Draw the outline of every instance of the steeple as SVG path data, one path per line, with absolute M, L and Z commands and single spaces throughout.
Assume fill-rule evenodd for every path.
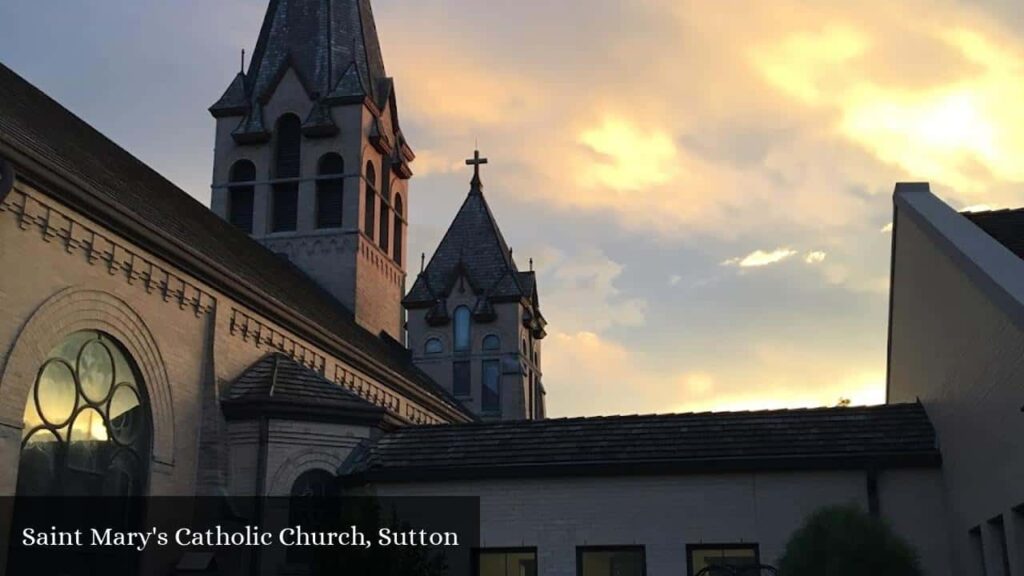
M 393 81 L 387 77 L 369 0 L 267 0 L 269 4 L 252 58 L 209 111 L 218 120 L 211 208 L 313 278 L 356 316 L 357 322 L 375 334 L 383 332 L 399 342 L 404 340 L 404 312 L 400 302 L 405 290 L 405 269 L 409 166 L 415 157 L 400 129 Z
M 474 169 L 469 193 L 427 265 L 421 271 L 402 303 L 408 313 L 408 335 L 415 362 L 437 381 L 445 385 L 470 408 L 486 418 L 513 419 L 534 419 L 544 417 L 544 397 L 540 366 L 540 342 L 545 336 L 545 320 L 540 311 L 536 277 L 533 271 L 521 272 L 482 191 L 480 167 L 489 162 L 477 152 L 465 162 Z
M 383 108 L 390 88 L 369 0 L 270 0 L 248 71 L 234 79 L 225 94 L 209 111 L 217 117 L 251 111 L 257 103 L 266 103 L 289 67 L 295 72 L 311 99 L 331 104 L 352 103 L 367 99 L 379 108 Z

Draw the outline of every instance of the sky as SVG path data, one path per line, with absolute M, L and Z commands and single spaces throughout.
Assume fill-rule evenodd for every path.
M 513 2 L 454 0 L 375 0 L 374 9 L 388 73 L 394 77 L 403 130 L 417 154 L 410 194 L 410 264 L 433 250 L 468 191 L 467 159 L 477 142 L 490 161 L 483 172 L 486 195 L 521 268 L 533 257 L 549 332 L 543 343 L 543 377 L 551 416 L 646 413 L 834 405 L 842 398 L 857 404 L 882 403 L 884 392 L 892 190 L 896 181 L 930 181 L 934 193 L 958 210 L 1024 206 L 1024 17 L 1011 0 L 981 2 L 860 0 L 850 1 L 524 0 Z M 209 199 L 214 123 L 207 111 L 237 71 L 240 50 L 253 51 L 266 0 L 6 0 L 0 4 L 0 60 L 204 203 Z

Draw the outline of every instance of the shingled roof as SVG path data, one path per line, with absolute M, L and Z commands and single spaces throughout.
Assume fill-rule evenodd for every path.
M 515 301 L 532 295 L 523 286 L 523 273 L 519 272 L 495 218 L 484 196 L 479 180 L 475 179 L 470 192 L 424 270 L 419 274 L 403 303 L 408 308 L 422 308 L 429 307 L 450 294 L 460 277 L 465 277 L 474 293 L 491 301 Z M 535 286 L 531 284 L 530 289 L 535 291 Z
M 1019 257 L 1024 258 L 1024 208 L 974 212 L 965 212 L 963 215 L 1008 249 Z
M 456 399 L 413 364 L 407 352 L 356 324 L 352 313 L 298 269 L 210 211 L 199 202 L 0 63 L 0 154 L 8 158 L 22 174 L 47 184 L 45 189 L 59 198 L 227 294 L 338 355 L 345 360 L 452 419 L 476 419 Z
M 228 416 L 238 416 L 246 414 L 263 414 L 276 411 L 286 411 L 294 413 L 296 417 L 325 416 L 335 416 L 341 414 L 356 414 L 383 417 L 385 410 L 364 400 L 352 392 L 330 381 L 315 371 L 280 353 L 272 353 L 266 355 L 248 368 L 231 384 L 222 401 L 223 408 Z
M 250 103 L 265 102 L 287 70 L 292 68 L 310 94 L 331 99 L 359 98 L 368 97 L 381 108 L 390 88 L 369 0 L 271 0 L 269 4 L 248 71 L 244 76 L 244 97 Z M 214 115 L 237 115 L 239 108 L 239 85 L 236 77 L 222 98 L 210 109 Z
M 894 404 L 881 406 L 579 418 L 402 428 L 379 439 L 365 460 L 350 472 L 353 480 L 403 481 L 407 479 L 614 474 L 649 474 L 694 471 L 752 470 L 813 468 L 830 469 L 895 466 L 903 467 L 939 465 L 940 459 L 932 426 L 921 404 Z

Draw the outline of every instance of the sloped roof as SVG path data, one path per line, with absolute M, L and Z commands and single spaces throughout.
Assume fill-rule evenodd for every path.
M 292 67 L 309 90 L 325 96 L 335 92 L 344 79 L 343 96 L 354 95 L 356 89 L 379 105 L 382 88 L 386 75 L 379 41 L 369 0 L 270 0 L 246 79 L 247 93 L 257 99 L 264 99 L 270 94 L 286 69 Z M 345 75 L 351 67 L 353 74 Z
M 863 467 L 869 465 L 904 467 L 937 465 L 940 459 L 934 430 L 921 404 L 895 404 L 882 406 L 577 418 L 402 428 L 383 437 L 372 447 L 367 458 L 351 472 L 355 479 L 380 480 L 546 475 L 663 473 L 684 471 Z
M 1024 208 L 974 212 L 964 212 L 963 215 L 1020 258 L 1024 258 Z
M 453 415 L 475 418 L 444 389 L 412 364 L 410 355 L 357 325 L 352 313 L 298 269 L 210 211 L 199 202 L 0 63 L 0 152 L 22 170 L 56 184 L 46 189 L 72 205 L 221 290 L 336 353 L 359 368 L 392 383 L 381 369 L 395 371 L 406 388 L 399 390 L 427 402 L 438 402 Z
M 460 276 L 465 276 L 470 285 L 467 289 L 471 289 L 492 300 L 514 300 L 530 295 L 521 284 L 521 274 L 518 270 L 494 216 L 482 192 L 482 187 L 476 179 L 468 195 L 423 272 L 419 274 L 403 302 L 407 308 L 427 307 L 449 294 Z
M 352 392 L 330 381 L 315 371 L 295 361 L 280 352 L 266 355 L 248 368 L 231 384 L 221 403 L 229 413 L 245 407 L 254 410 L 271 410 L 285 408 L 301 409 L 298 413 L 324 413 L 357 412 L 383 416 L 385 410 L 364 400 Z

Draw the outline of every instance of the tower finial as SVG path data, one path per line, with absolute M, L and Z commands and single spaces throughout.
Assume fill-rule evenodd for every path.
M 421 268 L 420 272 L 423 273 L 425 269 L 425 252 L 421 252 Z
M 532 256 L 529 260 L 529 269 L 532 273 L 534 270 L 534 262 Z
M 482 182 L 480 178 L 480 165 L 489 163 L 487 158 L 481 158 L 479 149 L 475 149 L 473 159 L 466 159 L 466 164 L 474 167 L 474 174 L 471 183 L 471 193 L 480 193 L 482 190 Z
M 245 70 L 245 50 L 246 49 L 242 48 L 241 53 L 241 64 L 240 73 L 244 74 Z

